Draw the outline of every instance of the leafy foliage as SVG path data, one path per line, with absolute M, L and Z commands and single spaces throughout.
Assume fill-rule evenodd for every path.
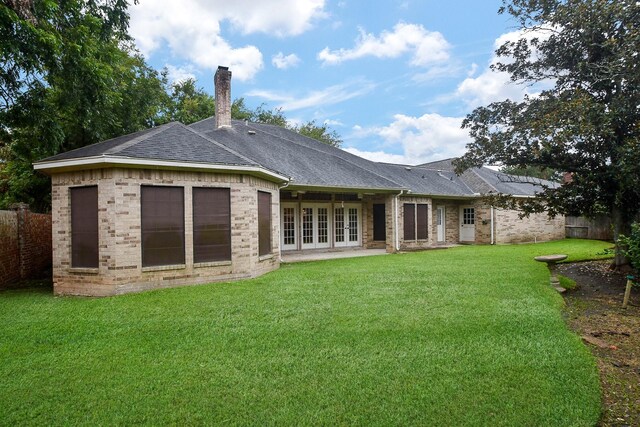
M 640 223 L 635 222 L 631 226 L 631 231 L 628 236 L 626 235 L 620 235 L 617 241 L 623 247 L 622 251 L 629 261 L 632 267 L 638 272 L 640 272 Z
M 504 60 L 493 67 L 497 70 L 510 73 L 514 82 L 526 84 L 552 82 L 554 86 L 535 97 L 527 97 L 521 102 L 506 100 L 475 109 L 462 123 L 474 140 L 467 147 L 467 152 L 456 164 L 460 172 L 470 167 L 497 163 L 516 168 L 544 168 L 571 173 L 573 180 L 557 188 L 546 188 L 538 199 L 520 200 L 516 205 L 526 213 L 548 211 L 550 215 L 566 214 L 594 216 L 602 213 L 611 215 L 615 226 L 614 235 L 625 232 L 640 210 L 640 4 L 633 0 L 610 1 L 606 0 L 507 0 L 501 11 L 511 14 L 519 23 L 524 36 L 519 40 L 506 42 L 496 52 Z
M 556 170 L 551 169 L 547 167 L 531 166 L 522 167 L 512 166 L 504 166 L 499 170 L 503 173 L 516 176 L 538 178 L 551 181 L 558 181 L 560 177 L 560 173 Z
M 197 87 L 193 79 L 169 84 L 166 70 L 159 72 L 150 67 L 136 50 L 127 33 L 129 19 L 126 0 L 38 0 L 7 0 L 0 5 L 0 210 L 15 202 L 27 202 L 35 212 L 50 210 L 50 179 L 32 170 L 32 163 L 43 158 L 111 138 L 175 120 L 188 124 L 212 116 L 215 107 L 214 98 Z M 261 106 L 254 111 L 246 107 L 241 97 L 232 103 L 232 118 L 265 122 L 292 128 L 280 110 L 268 110 Z M 340 142 L 336 133 L 310 122 L 299 129 L 307 135 L 334 145 Z

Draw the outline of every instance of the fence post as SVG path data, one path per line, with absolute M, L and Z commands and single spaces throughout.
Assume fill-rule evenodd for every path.
M 18 242 L 19 246 L 19 263 L 20 279 L 22 280 L 28 277 L 29 273 L 27 263 L 27 239 L 26 235 L 27 231 L 27 218 L 29 211 L 29 205 L 25 203 L 16 203 L 10 206 L 10 208 L 16 211 L 17 219 Z

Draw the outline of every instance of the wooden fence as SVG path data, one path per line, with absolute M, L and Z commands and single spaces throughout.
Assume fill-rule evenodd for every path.
M 565 225 L 566 237 L 571 238 L 581 238 L 601 240 L 613 240 L 613 235 L 610 218 L 606 216 L 601 216 L 591 219 L 583 217 L 567 216 L 565 218 Z

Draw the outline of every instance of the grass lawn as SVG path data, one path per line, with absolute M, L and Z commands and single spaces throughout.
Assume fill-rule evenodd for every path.
M 561 315 L 562 299 L 549 285 L 546 266 L 532 260 L 535 255 L 567 252 L 572 260 L 592 258 L 610 244 L 579 239 L 531 245 L 459 247 L 447 250 L 283 265 L 280 270 L 253 280 L 156 291 L 102 299 L 53 297 L 49 291 L 33 289 L 0 292 L 0 424 L 167 424 L 410 425 L 595 425 L 600 415 L 600 387 L 594 359 L 578 338 L 566 328 Z

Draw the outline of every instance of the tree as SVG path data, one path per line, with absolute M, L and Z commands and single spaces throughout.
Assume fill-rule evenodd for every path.
M 466 154 L 456 162 L 458 173 L 472 166 L 500 163 L 508 167 L 529 167 L 546 168 L 571 173 L 573 180 L 557 188 L 546 188 L 538 198 L 514 201 L 503 198 L 497 202 L 521 209 L 524 214 L 547 211 L 551 216 L 559 214 L 585 215 L 610 214 L 614 225 L 614 237 L 628 233 L 633 220 L 639 217 L 640 204 L 640 5 L 634 0 L 506 0 L 499 13 L 508 13 L 517 19 L 523 33 L 522 39 L 504 43 L 495 53 L 504 60 L 494 65 L 495 70 L 509 72 L 514 82 L 528 84 L 553 81 L 553 87 L 534 97 L 527 97 L 521 102 L 506 100 L 475 109 L 462 123 L 474 140 L 468 145 Z M 621 251 L 617 251 L 616 264 L 622 263 Z
M 315 139 L 328 145 L 335 147 L 341 147 L 342 140 L 337 132 L 331 129 L 325 124 L 319 125 L 313 120 L 300 125 L 290 124 L 286 117 L 280 108 L 270 110 L 266 109 L 264 104 L 263 104 L 253 111 L 249 120 L 260 123 L 270 124 L 283 127 L 310 138 Z
M 504 166 L 500 168 L 500 172 L 511 175 L 526 177 L 538 178 L 551 181 L 558 181 L 562 178 L 560 173 L 556 170 L 551 169 L 547 167 L 531 166 L 522 167 L 512 166 Z
M 295 128 L 296 131 L 303 135 L 317 140 L 333 147 L 340 147 L 342 143 L 342 140 L 336 131 L 331 129 L 325 124 L 319 125 L 313 120 Z
M 126 32 L 128 21 L 127 2 L 123 0 L 100 1 L 92 0 L 45 1 L 13 0 L 0 4 L 0 61 L 2 65 L 0 75 L 0 208 L 17 201 L 27 202 L 36 210 L 48 210 L 50 186 L 46 177 L 33 171 L 31 162 L 65 151 L 151 126 L 157 119 L 167 96 L 164 90 L 166 79 L 147 65 L 134 49 Z

